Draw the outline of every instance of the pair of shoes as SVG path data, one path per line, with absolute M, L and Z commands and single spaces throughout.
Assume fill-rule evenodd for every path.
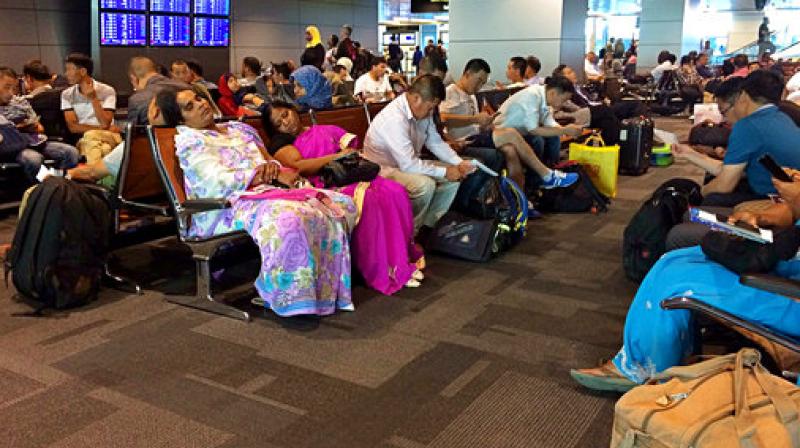
M 577 382 L 583 386 L 592 390 L 605 391 L 624 393 L 639 385 L 620 374 L 614 365 L 610 362 L 605 362 L 600 367 L 593 369 L 572 369 L 570 372 L 571 377 Z
M 404 286 L 407 288 L 416 288 L 421 286 L 421 283 L 417 280 L 413 278 L 412 278 L 408 280 Z
M 420 281 L 424 280 L 425 276 L 423 272 L 418 269 L 414 271 L 412 275 L 412 279 L 419 281 Z
M 567 173 L 557 170 L 552 170 L 548 178 L 542 181 L 541 188 L 545 189 L 562 188 L 570 186 L 579 180 L 579 174 L 575 173 Z

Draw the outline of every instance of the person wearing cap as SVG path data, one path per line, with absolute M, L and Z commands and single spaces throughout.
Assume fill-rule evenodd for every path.
M 354 81 L 350 75 L 353 64 L 349 58 L 343 57 L 337 60 L 333 68 L 333 75 L 331 79 L 332 91 L 332 100 L 334 106 L 343 105 L 350 105 L 358 103 L 354 96 Z

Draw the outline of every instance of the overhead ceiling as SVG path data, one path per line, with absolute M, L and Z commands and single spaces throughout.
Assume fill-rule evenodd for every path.
M 640 12 L 642 0 L 588 0 L 589 7 L 589 11 L 598 13 L 613 14 L 627 14 Z M 755 10 L 755 0 L 689 0 L 690 5 L 697 5 L 716 10 Z M 800 8 L 800 0 L 769 0 L 768 7 L 783 8 Z

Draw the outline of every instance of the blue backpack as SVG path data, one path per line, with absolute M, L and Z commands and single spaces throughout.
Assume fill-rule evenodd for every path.
M 498 215 L 501 231 L 508 232 L 508 238 L 507 245 L 504 249 L 519 242 L 526 234 L 529 209 L 527 197 L 520 187 L 514 181 L 507 177 L 507 173 L 504 170 L 499 180 L 500 191 L 508 207 L 500 211 Z

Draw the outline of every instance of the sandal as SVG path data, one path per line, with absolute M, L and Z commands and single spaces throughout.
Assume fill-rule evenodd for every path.
M 611 362 L 606 362 L 601 364 L 598 368 L 590 369 L 572 369 L 570 372 L 571 377 L 577 382 L 583 386 L 592 390 L 625 393 L 638 385 L 638 384 L 623 376 Z

